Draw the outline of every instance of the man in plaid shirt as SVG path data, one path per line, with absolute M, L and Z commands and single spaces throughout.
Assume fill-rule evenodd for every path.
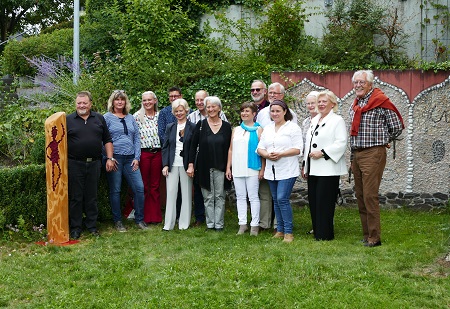
M 356 196 L 363 230 L 363 244 L 368 247 L 381 246 L 381 240 L 380 211 L 378 193 L 386 161 L 386 148 L 390 148 L 390 143 L 400 135 L 404 126 L 402 118 L 397 109 L 387 96 L 379 88 L 373 88 L 374 76 L 372 70 L 362 70 L 354 73 L 352 80 L 354 90 L 357 96 L 349 111 L 352 122 L 350 133 L 350 144 L 352 151 L 351 168 L 354 175 Z

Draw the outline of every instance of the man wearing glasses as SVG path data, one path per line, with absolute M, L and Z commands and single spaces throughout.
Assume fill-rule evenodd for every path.
M 381 235 L 380 212 L 378 193 L 386 161 L 386 148 L 390 148 L 390 143 L 398 138 L 404 127 L 402 117 L 390 99 L 378 88 L 373 88 L 374 76 L 372 70 L 362 70 L 354 73 L 352 81 L 356 97 L 349 111 L 352 122 L 350 132 L 351 160 L 351 168 L 354 175 L 355 190 L 363 232 L 363 245 L 369 247 L 381 246 Z
M 285 96 L 285 89 L 283 85 L 277 82 L 276 82 L 269 85 L 268 90 L 268 99 L 269 103 L 271 103 L 276 100 L 283 100 Z M 270 108 L 271 107 L 267 106 L 259 112 L 256 118 L 256 120 L 261 126 L 263 128 L 271 122 L 272 120 L 270 117 Z M 292 122 L 297 123 L 298 119 L 296 114 L 291 108 L 290 111 L 293 117 Z
M 260 228 L 264 229 L 268 229 L 271 227 L 272 217 L 273 219 L 274 234 L 276 231 L 277 222 L 276 219 L 273 215 L 272 199 L 269 187 L 267 180 L 263 179 L 260 182 L 259 192 L 260 198 Z M 268 105 L 260 110 L 259 110 L 255 120 L 261 125 L 262 129 L 273 121 L 270 116 L 270 103 L 276 100 L 283 100 L 285 95 L 285 89 L 283 85 L 277 82 L 270 84 L 268 90 Z M 297 124 L 297 115 L 291 108 L 290 110 L 293 117 L 292 121 Z
M 168 91 L 169 105 L 162 109 L 159 114 L 158 121 L 158 137 L 159 135 L 161 145 L 165 144 L 164 143 L 164 138 L 166 127 L 169 123 L 176 122 L 176 119 L 172 112 L 172 108 L 171 103 L 177 99 L 183 98 L 182 97 L 181 88 L 175 87 L 171 87 Z
M 260 181 L 259 188 L 258 192 L 260 200 L 260 229 L 263 230 L 270 229 L 272 225 L 273 211 L 272 198 L 268 182 L 263 177 Z M 257 107 L 257 114 L 254 120 L 256 121 L 258 114 L 270 104 L 266 97 L 267 92 L 266 85 L 263 81 L 259 80 L 254 80 L 251 85 L 251 96 L 254 103 Z

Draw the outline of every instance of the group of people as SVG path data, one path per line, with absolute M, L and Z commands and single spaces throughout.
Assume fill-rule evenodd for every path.
M 334 240 L 334 210 L 341 176 L 348 172 L 344 155 L 347 148 L 348 132 L 343 118 L 336 113 L 338 106 L 336 94 L 328 90 L 308 93 L 305 103 L 310 114 L 299 127 L 297 116 L 284 101 L 285 89 L 281 83 L 273 83 L 267 88 L 263 81 L 256 80 L 251 83 L 251 101 L 240 104 L 240 125 L 232 128 L 223 112 L 220 99 L 202 90 L 195 94 L 196 112 L 190 109 L 179 88 L 169 88 L 169 105 L 158 112 L 158 99 L 152 91 L 143 92 L 141 109 L 133 115 L 129 114 L 131 106 L 125 91 L 115 89 L 108 101 L 108 112 L 104 115 L 91 111 L 93 97 L 86 91 L 78 93 L 76 99 L 76 112 L 67 116 L 69 171 L 69 205 L 70 237 L 76 239 L 81 236 L 84 212 L 84 225 L 92 234 L 97 235 L 97 186 L 102 163 L 105 169 L 109 187 L 109 195 L 115 228 L 121 232 L 127 231 L 122 221 L 121 198 L 122 176 L 126 179 L 131 192 L 135 224 L 142 229 L 147 229 L 149 224 L 162 223 L 160 186 L 166 189 L 165 213 L 163 231 L 171 231 L 177 223 L 180 230 L 189 228 L 191 224 L 192 204 L 194 204 L 195 225 L 206 223 L 207 230 L 221 231 L 224 227 L 225 192 L 234 182 L 239 229 L 237 235 L 245 234 L 248 229 L 247 210 L 247 197 L 250 204 L 250 235 L 256 236 L 262 230 L 274 228 L 274 237 L 289 243 L 293 241 L 293 215 L 290 198 L 295 181 L 300 175 L 307 180 L 312 226 L 310 233 L 318 240 Z M 373 72 L 368 70 L 355 72 L 352 79 L 356 98 L 349 111 L 352 121 L 350 132 L 351 166 L 355 180 L 355 189 L 363 231 L 363 244 L 370 247 L 382 245 L 378 197 L 378 191 L 386 159 L 386 149 L 398 136 L 404 127 L 401 115 L 390 100 L 377 88 L 373 88 Z

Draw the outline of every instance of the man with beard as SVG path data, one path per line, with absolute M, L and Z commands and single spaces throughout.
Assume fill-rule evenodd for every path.
M 68 167 L 69 222 L 70 230 L 70 237 L 73 239 L 78 239 L 82 233 L 83 215 L 83 211 L 85 214 L 84 224 L 94 237 L 99 235 L 96 225 L 98 216 L 97 197 L 98 181 L 100 176 L 102 157 L 102 146 L 104 145 L 107 157 L 106 170 L 108 172 L 116 169 L 116 162 L 113 156 L 113 146 L 111 137 L 104 118 L 101 114 L 91 111 L 92 105 L 92 97 L 89 91 L 82 91 L 77 94 L 76 99 L 76 112 L 67 116 Z
M 259 184 L 259 191 L 258 191 L 260 202 L 260 226 L 259 224 L 261 230 L 266 230 L 272 228 L 273 209 L 272 198 L 268 182 L 262 177 Z M 266 85 L 263 81 L 259 80 L 254 80 L 251 85 L 251 95 L 253 102 L 257 107 L 257 113 L 254 120 L 257 121 L 258 114 L 264 109 L 269 107 L 269 102 L 266 98 L 267 89 Z

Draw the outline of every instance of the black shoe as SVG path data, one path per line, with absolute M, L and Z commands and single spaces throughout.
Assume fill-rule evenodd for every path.
M 90 230 L 91 235 L 95 237 L 100 237 L 100 234 L 98 230 L 96 229 L 92 229 L 94 230 Z
M 74 230 L 70 232 L 70 237 L 71 239 L 75 239 L 75 240 L 80 238 L 81 234 L 82 233 L 78 230 Z
M 210 227 L 206 228 L 205 232 L 206 230 L 208 232 L 209 231 L 213 231 L 216 229 L 214 228 L 208 228 Z
M 223 228 L 215 228 L 215 231 L 218 232 L 222 232 L 223 230 Z
M 364 243 L 364 246 L 369 247 L 375 247 L 380 246 L 382 245 L 381 241 L 377 241 L 379 242 L 368 242 Z

